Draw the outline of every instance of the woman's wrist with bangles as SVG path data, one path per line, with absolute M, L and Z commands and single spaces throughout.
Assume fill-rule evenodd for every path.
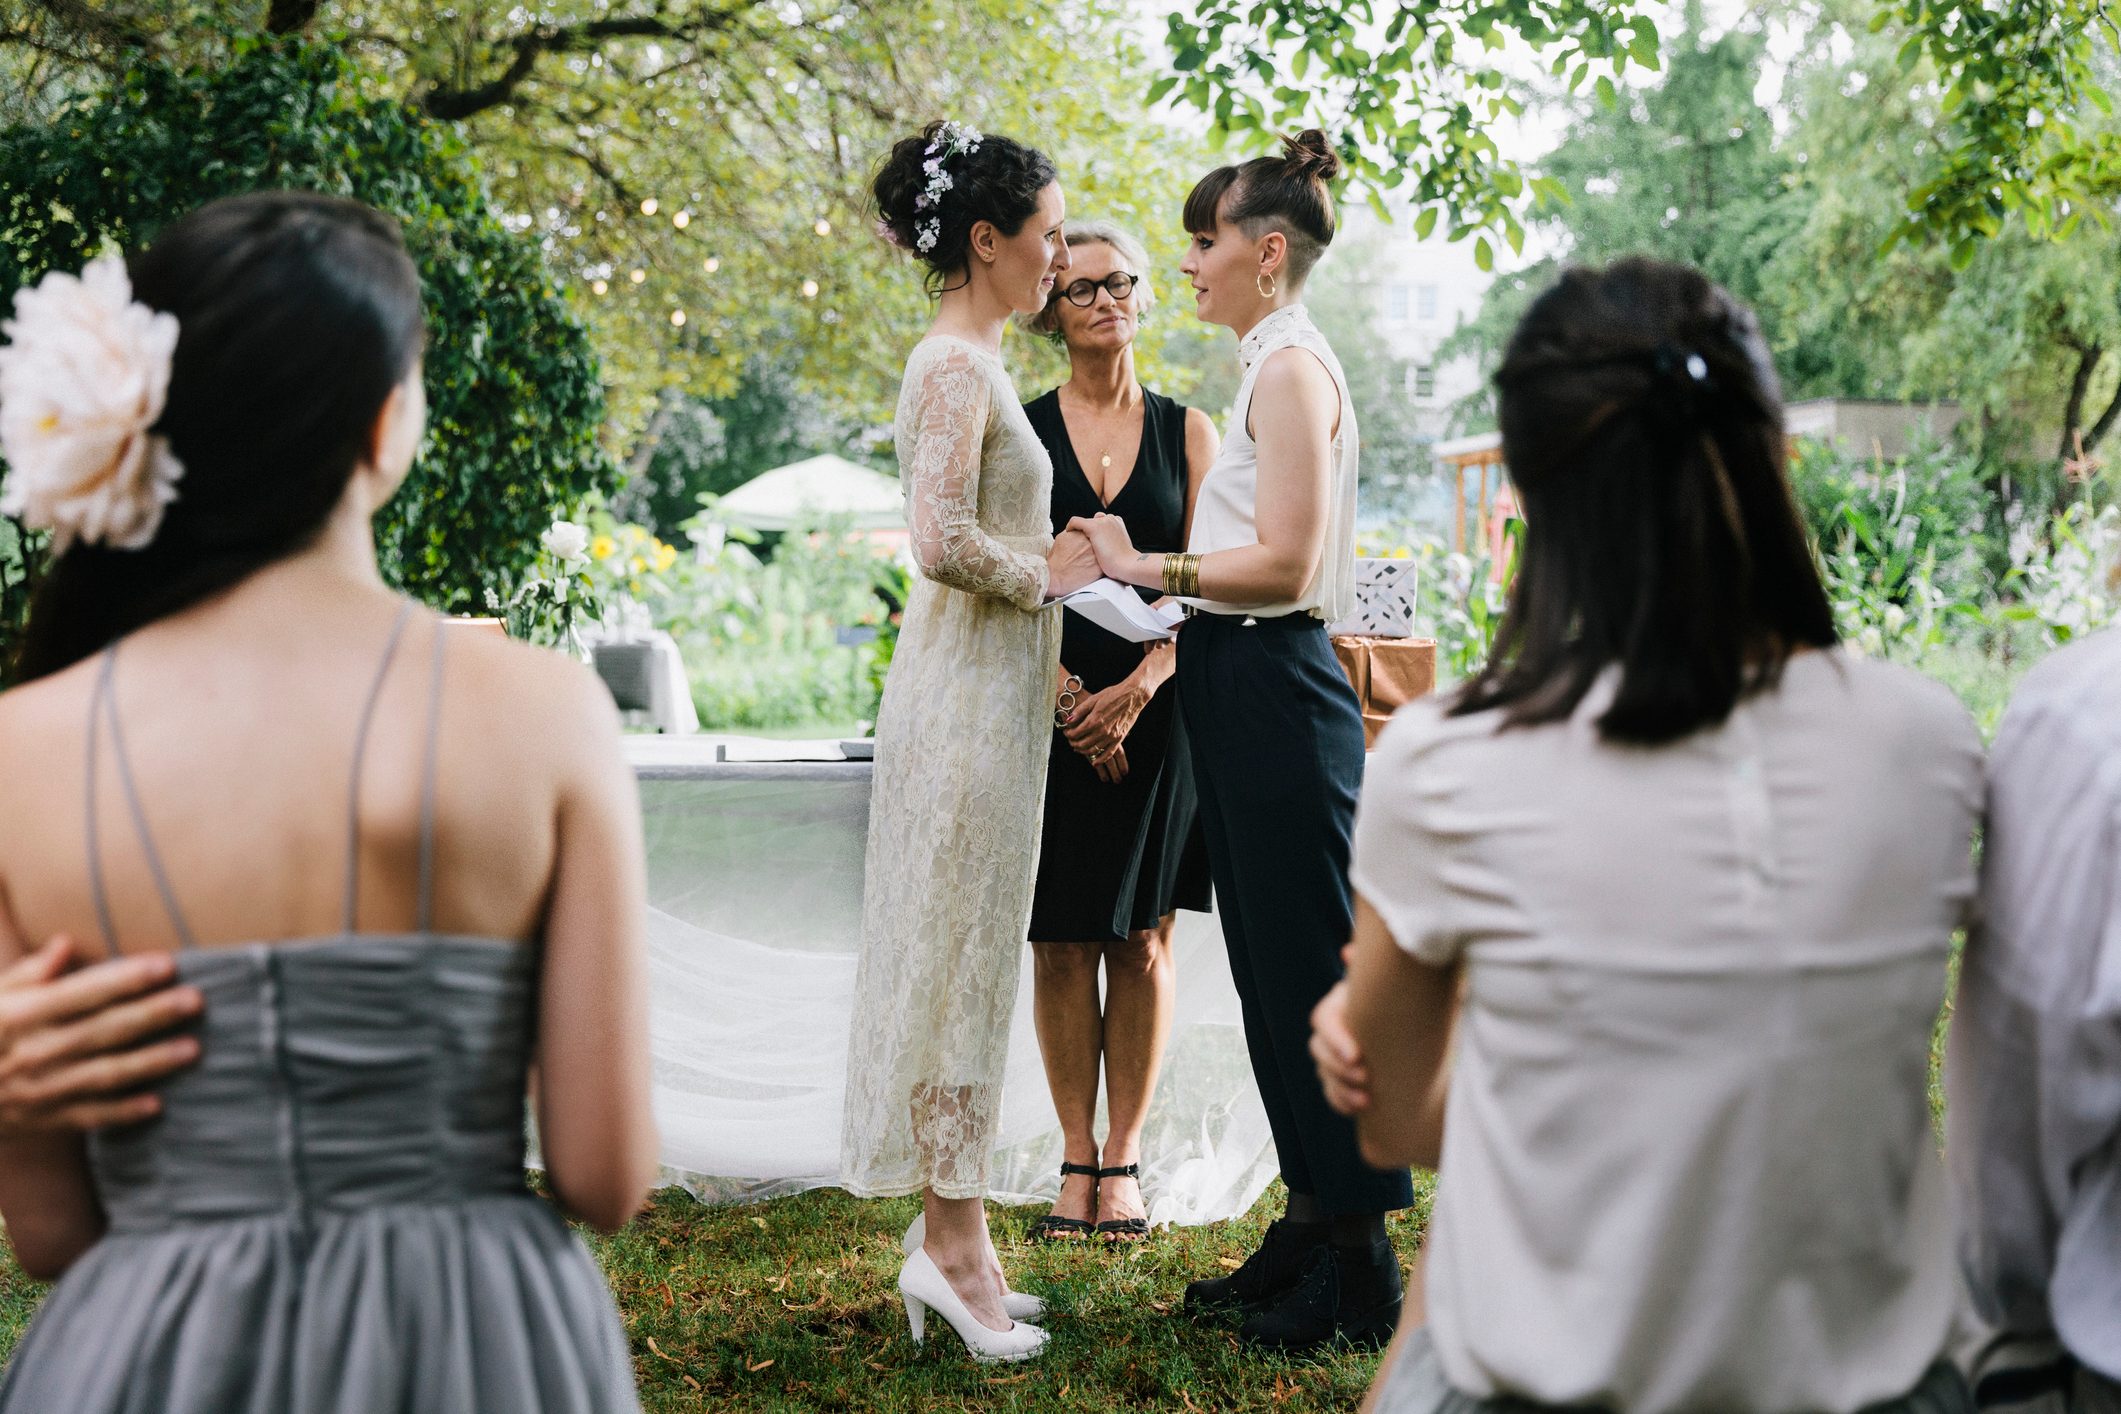
M 1069 674 L 1062 682 L 1056 696 L 1054 719 L 1056 727 L 1065 726 L 1077 706 L 1084 682 L 1079 675 Z
M 1173 553 L 1162 556 L 1161 581 L 1165 595 L 1186 598 L 1198 597 L 1200 593 L 1200 567 L 1202 555 L 1193 553 Z

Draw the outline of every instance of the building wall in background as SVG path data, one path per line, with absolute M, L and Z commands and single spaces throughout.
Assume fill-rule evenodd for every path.
M 1417 411 L 1417 424 L 1429 438 L 1446 438 L 1454 432 L 1448 418 L 1450 406 L 1477 389 L 1481 374 L 1475 360 L 1466 356 L 1441 361 L 1436 350 L 1460 324 L 1475 317 L 1492 278 L 1474 263 L 1471 241 L 1451 243 L 1438 232 L 1423 241 L 1414 237 L 1411 218 L 1403 217 L 1387 226 L 1366 210 L 1349 213 L 1349 226 L 1366 228 L 1379 241 L 1377 330 L 1395 357 L 1405 364 L 1404 392 Z

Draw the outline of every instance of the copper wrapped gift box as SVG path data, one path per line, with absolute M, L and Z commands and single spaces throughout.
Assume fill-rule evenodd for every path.
M 1366 749 L 1373 748 L 1387 720 L 1399 706 L 1434 691 L 1437 647 L 1433 639 L 1335 634 L 1331 640 L 1336 656 L 1361 702 Z

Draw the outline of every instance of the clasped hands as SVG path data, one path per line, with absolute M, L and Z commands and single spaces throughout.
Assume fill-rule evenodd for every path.
M 1124 779 L 1128 769 L 1123 742 L 1149 701 L 1150 692 L 1132 676 L 1102 690 L 1087 695 L 1075 708 L 1058 719 L 1061 731 L 1073 749 L 1088 760 L 1100 779 L 1114 785 Z
M 1125 570 L 1138 556 L 1122 517 L 1101 513 L 1094 517 L 1076 517 L 1071 520 L 1065 534 L 1082 534 L 1093 549 L 1099 570 L 1104 575 L 1127 582 Z
M 1122 518 L 1102 513 L 1093 518 L 1075 517 L 1055 539 L 1047 555 L 1048 577 L 1047 597 L 1054 600 L 1082 588 L 1102 575 L 1126 582 L 1125 567 L 1139 559 Z
M 1046 556 L 1048 579 L 1046 594 L 1050 602 L 1085 587 L 1100 576 L 1101 570 L 1089 537 L 1071 527 L 1056 537 Z

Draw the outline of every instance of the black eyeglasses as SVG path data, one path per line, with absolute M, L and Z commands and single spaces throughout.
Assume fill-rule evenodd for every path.
M 1056 300 L 1062 298 L 1079 307 L 1087 307 L 1094 303 L 1097 291 L 1101 288 L 1111 295 L 1115 301 L 1125 300 L 1140 282 L 1140 277 L 1121 270 L 1110 275 L 1099 283 L 1084 279 L 1075 281 L 1064 289 L 1056 289 L 1053 296 Z

